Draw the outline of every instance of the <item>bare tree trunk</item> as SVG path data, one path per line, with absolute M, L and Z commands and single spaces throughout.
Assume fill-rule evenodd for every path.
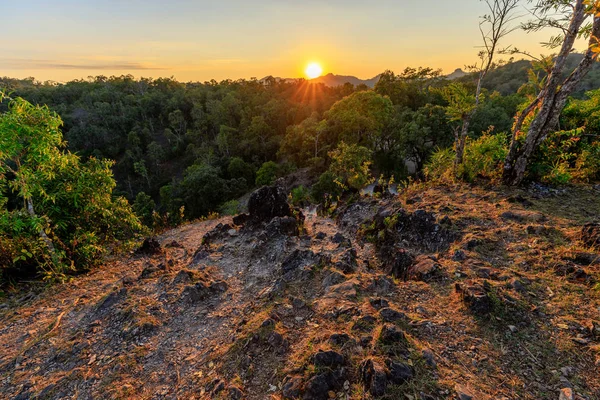
M 591 68 L 594 61 L 594 53 L 591 46 L 596 43 L 600 34 L 600 18 L 594 17 L 593 27 L 587 52 L 577 67 L 561 85 L 560 76 L 586 16 L 584 0 L 577 0 L 569 26 L 565 33 L 565 38 L 560 52 L 556 58 L 554 65 L 546 84 L 540 95 L 521 115 L 514 127 L 510 151 L 505 161 L 503 179 L 505 184 L 512 185 L 520 185 L 524 179 L 526 170 L 532 156 L 551 131 L 555 129 L 558 124 L 559 118 L 569 96 Z M 517 137 L 518 131 L 522 127 L 522 122 L 527 115 L 525 111 L 531 112 L 537 105 L 541 101 L 540 111 L 532 122 L 527 133 L 524 144 L 520 144 Z
M 463 163 L 464 159 L 464 154 L 466 143 L 466 139 L 468 135 L 468 132 L 470 124 L 471 114 L 469 116 L 463 119 L 460 133 L 457 132 L 455 135 L 455 139 L 456 143 L 455 148 L 456 152 L 455 165 L 455 169 L 459 165 Z

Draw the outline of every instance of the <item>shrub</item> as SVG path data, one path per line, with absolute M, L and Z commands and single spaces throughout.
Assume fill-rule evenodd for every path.
M 264 163 L 261 167 L 257 172 L 256 179 L 256 185 L 260 186 L 269 185 L 273 184 L 273 183 L 278 176 L 280 171 L 278 164 L 272 161 Z
M 320 203 L 324 201 L 326 196 L 336 198 L 340 196 L 342 192 L 342 187 L 337 183 L 337 179 L 335 175 L 329 171 L 325 171 L 319 178 L 317 182 L 312 186 L 311 191 L 311 197 L 316 203 Z
M 291 190 L 290 199 L 291 197 L 291 204 L 302 207 L 307 205 L 310 201 L 310 193 L 308 189 L 301 185 Z
M 458 167 L 458 176 L 469 182 L 474 181 L 477 177 L 493 180 L 500 178 L 502 172 L 500 165 L 505 159 L 508 153 L 508 143 L 506 134 L 493 134 L 486 133 L 478 139 L 468 141 L 465 150 L 464 163 Z
M 155 202 L 150 196 L 143 192 L 139 192 L 134 202 L 133 206 L 133 210 L 140 219 L 145 226 L 152 228 L 153 226 L 153 213 L 155 210 Z
M 335 177 L 338 184 L 344 189 L 349 188 L 359 190 L 373 181 L 370 171 L 371 159 L 371 151 L 364 147 L 354 144 L 348 145 L 341 141 L 338 148 L 328 153 L 332 160 L 329 170 Z
M 451 180 L 453 176 L 453 168 L 455 157 L 454 151 L 450 148 L 444 148 L 446 149 L 439 148 L 432 154 L 430 159 L 426 164 L 424 168 L 425 177 L 430 180 Z
M 12 261 L 1 266 L 7 272 L 28 276 L 42 274 L 47 278 L 64 279 L 68 272 L 85 270 L 99 263 L 111 245 L 130 238 L 142 230 L 142 226 L 125 199 L 113 197 L 113 191 L 116 185 L 112 175 L 112 162 L 93 158 L 84 163 L 75 155 L 63 150 L 65 146 L 60 128 L 63 121 L 46 107 L 34 106 L 19 98 L 10 102 L 8 111 L 0 116 L 0 237 L 0 259 Z
M 227 202 L 226 202 L 219 207 L 219 214 L 225 216 L 233 216 L 239 214 L 241 210 L 240 209 L 240 204 L 238 200 L 231 200 Z

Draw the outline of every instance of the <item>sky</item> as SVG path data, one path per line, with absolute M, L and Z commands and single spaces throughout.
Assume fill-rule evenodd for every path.
M 17 78 L 34 77 L 41 81 L 51 80 L 61 82 L 90 76 L 131 74 L 137 77 L 174 77 L 181 81 L 201 81 L 272 76 L 285 77 L 301 77 L 308 62 L 320 62 L 325 72 L 370 78 L 388 69 L 399 72 L 408 67 L 426 66 L 441 69 L 446 73 L 475 62 L 481 41 L 478 28 L 479 17 L 486 12 L 485 4 L 479 0 L 327 0 L 81 0 L 0 0 L 3 33 L 0 42 L 0 75 Z M 543 51 L 538 44 L 551 35 L 548 31 L 531 35 L 517 30 L 504 40 L 503 45 L 515 45 L 538 54 Z

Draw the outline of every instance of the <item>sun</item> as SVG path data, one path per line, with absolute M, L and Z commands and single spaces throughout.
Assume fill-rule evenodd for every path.
M 313 79 L 318 77 L 322 75 L 323 71 L 321 65 L 315 62 L 313 62 L 308 64 L 305 70 L 305 74 L 309 79 Z

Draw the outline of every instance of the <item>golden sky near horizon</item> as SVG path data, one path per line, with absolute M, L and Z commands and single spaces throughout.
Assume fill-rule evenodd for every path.
M 370 78 L 388 69 L 399 72 L 406 67 L 428 66 L 442 69 L 446 74 L 476 61 L 480 40 L 478 28 L 479 16 L 486 12 L 485 4 L 478 0 L 432 0 L 419 2 L 404 0 L 380 0 L 375 5 L 356 0 L 331 0 L 327 2 L 312 0 L 263 0 L 259 1 L 225 0 L 218 2 L 199 0 L 173 0 L 168 2 L 156 0 L 32 0 L 27 2 L 7 1 L 0 2 L 0 13 L 3 17 L 3 29 L 11 39 L 0 41 L 0 75 L 21 78 L 32 76 L 39 80 L 66 81 L 96 75 L 112 75 L 131 74 L 137 77 L 174 77 L 181 81 L 200 81 L 272 76 L 287 77 L 303 77 L 307 64 L 317 61 L 325 72 Z M 537 53 L 550 51 L 540 49 L 539 42 L 548 38 L 551 32 L 531 34 L 516 31 L 504 41 L 504 45 L 514 45 Z

